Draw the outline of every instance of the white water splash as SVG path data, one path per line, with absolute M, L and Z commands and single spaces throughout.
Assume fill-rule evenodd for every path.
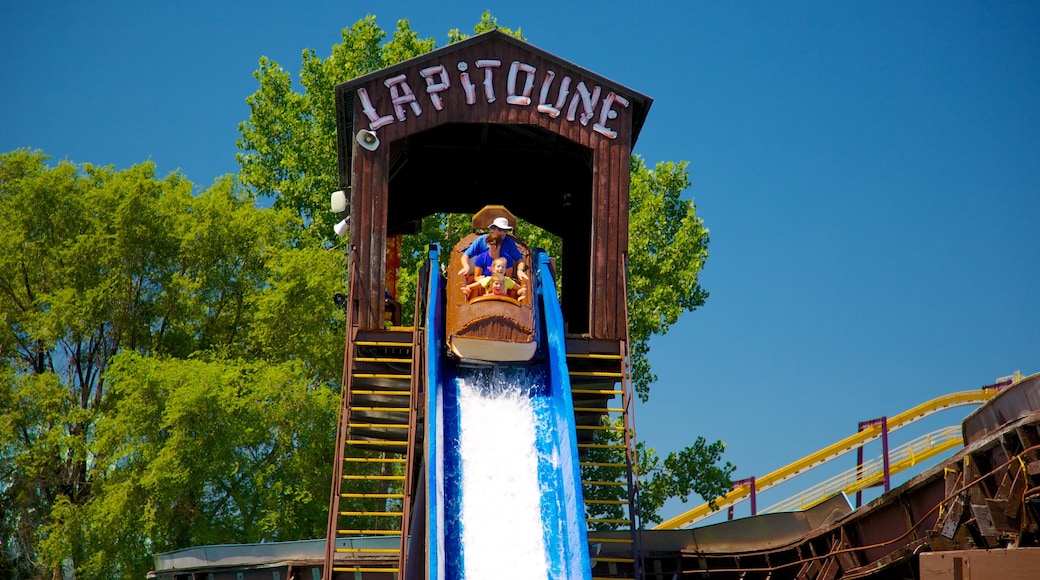
M 530 399 L 530 376 L 523 370 L 496 370 L 492 371 L 476 371 L 460 380 L 460 441 L 462 461 L 462 539 L 465 577 L 471 579 L 510 579 L 527 580 L 547 577 L 548 570 L 541 513 L 535 416 Z

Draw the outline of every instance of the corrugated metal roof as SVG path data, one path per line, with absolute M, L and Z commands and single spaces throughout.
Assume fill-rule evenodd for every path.
M 325 538 L 301 541 L 199 546 L 153 555 L 155 572 L 178 570 L 219 567 L 252 566 L 279 562 L 315 560 L 320 561 L 324 558 Z M 337 542 L 337 547 L 350 548 L 397 548 L 400 540 L 396 537 L 373 537 L 340 538 Z

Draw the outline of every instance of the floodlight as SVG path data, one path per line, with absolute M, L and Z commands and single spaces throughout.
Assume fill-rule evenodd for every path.
M 337 190 L 331 194 L 331 211 L 334 213 L 341 213 L 346 211 L 348 202 L 346 192 L 342 190 Z

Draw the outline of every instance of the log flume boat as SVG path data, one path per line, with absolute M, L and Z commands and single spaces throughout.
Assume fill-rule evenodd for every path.
M 538 349 L 538 334 L 534 276 L 520 282 L 514 269 L 514 280 L 517 284 L 516 289 L 524 288 L 522 297 L 482 294 L 479 288 L 468 299 L 461 288 L 475 281 L 472 270 L 468 275 L 460 275 L 463 253 L 481 234 L 474 233 L 463 238 L 452 250 L 447 270 L 445 323 L 447 343 L 451 353 L 462 364 L 501 363 L 524 363 L 533 359 Z M 474 229 L 485 229 L 495 218 L 503 217 L 515 228 L 515 218 L 502 206 L 488 206 L 473 217 Z M 529 246 L 513 237 L 529 268 L 531 257 Z

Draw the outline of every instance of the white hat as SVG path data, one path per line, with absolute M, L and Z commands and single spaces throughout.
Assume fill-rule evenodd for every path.
M 507 218 L 503 217 L 496 217 L 493 221 L 487 228 L 495 227 L 506 231 L 510 231 L 513 229 L 509 224 Z

